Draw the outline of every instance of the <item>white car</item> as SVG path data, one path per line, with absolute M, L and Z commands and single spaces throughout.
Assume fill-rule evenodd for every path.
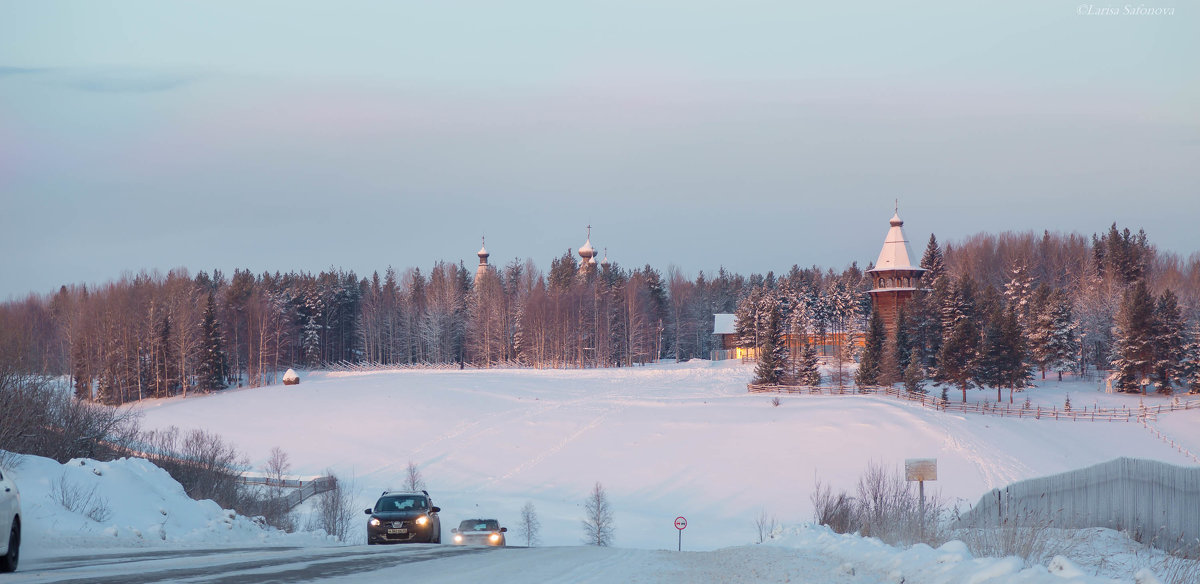
M 20 513 L 20 495 L 14 482 L 0 470 L 0 551 L 6 552 L 0 558 L 0 572 L 12 572 L 16 570 L 18 564 L 21 528 Z

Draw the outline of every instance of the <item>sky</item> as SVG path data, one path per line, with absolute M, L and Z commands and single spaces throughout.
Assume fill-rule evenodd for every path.
M 876 259 L 897 198 L 914 257 L 932 233 L 945 243 L 981 232 L 1026 231 L 1102 232 L 1111 224 L 1145 229 L 1158 248 L 1187 256 L 1200 251 L 1195 224 L 1200 215 L 1200 9 L 1185 2 L 1083 3 L 1054 0 L 990 2 L 711 2 L 589 1 L 437 2 L 85 2 L 0 0 L 0 300 L 53 292 L 62 284 L 103 283 L 140 270 L 315 271 L 337 266 L 365 276 L 387 268 L 428 267 L 440 259 L 472 265 L 483 235 L 494 265 L 531 257 L 540 267 L 586 240 L 622 266 L 676 267 L 689 276 L 724 268 L 741 273 L 784 272 L 794 264 L 839 268 Z

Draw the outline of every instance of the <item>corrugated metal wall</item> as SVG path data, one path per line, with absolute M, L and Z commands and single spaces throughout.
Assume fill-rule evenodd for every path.
M 992 527 L 1004 523 L 1046 522 L 1052 527 L 1105 527 L 1124 531 L 1143 542 L 1170 551 L 1178 550 L 1192 556 L 1200 552 L 1200 467 L 1183 467 L 1145 459 L 1119 458 L 1109 462 L 1070 472 L 1018 482 L 1001 489 L 995 489 L 982 497 L 979 503 L 961 518 L 960 526 Z

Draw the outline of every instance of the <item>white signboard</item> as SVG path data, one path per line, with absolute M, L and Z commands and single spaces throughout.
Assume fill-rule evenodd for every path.
M 919 459 L 905 459 L 905 473 L 907 481 L 933 481 L 937 479 L 937 462 L 935 458 L 923 458 Z

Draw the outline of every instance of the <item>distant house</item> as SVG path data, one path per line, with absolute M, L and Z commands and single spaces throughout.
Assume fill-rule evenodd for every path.
M 755 348 L 741 348 L 737 346 L 736 315 L 724 313 L 714 314 L 714 322 L 713 335 L 717 337 L 716 348 L 711 351 L 711 360 L 739 359 L 754 359 Z

